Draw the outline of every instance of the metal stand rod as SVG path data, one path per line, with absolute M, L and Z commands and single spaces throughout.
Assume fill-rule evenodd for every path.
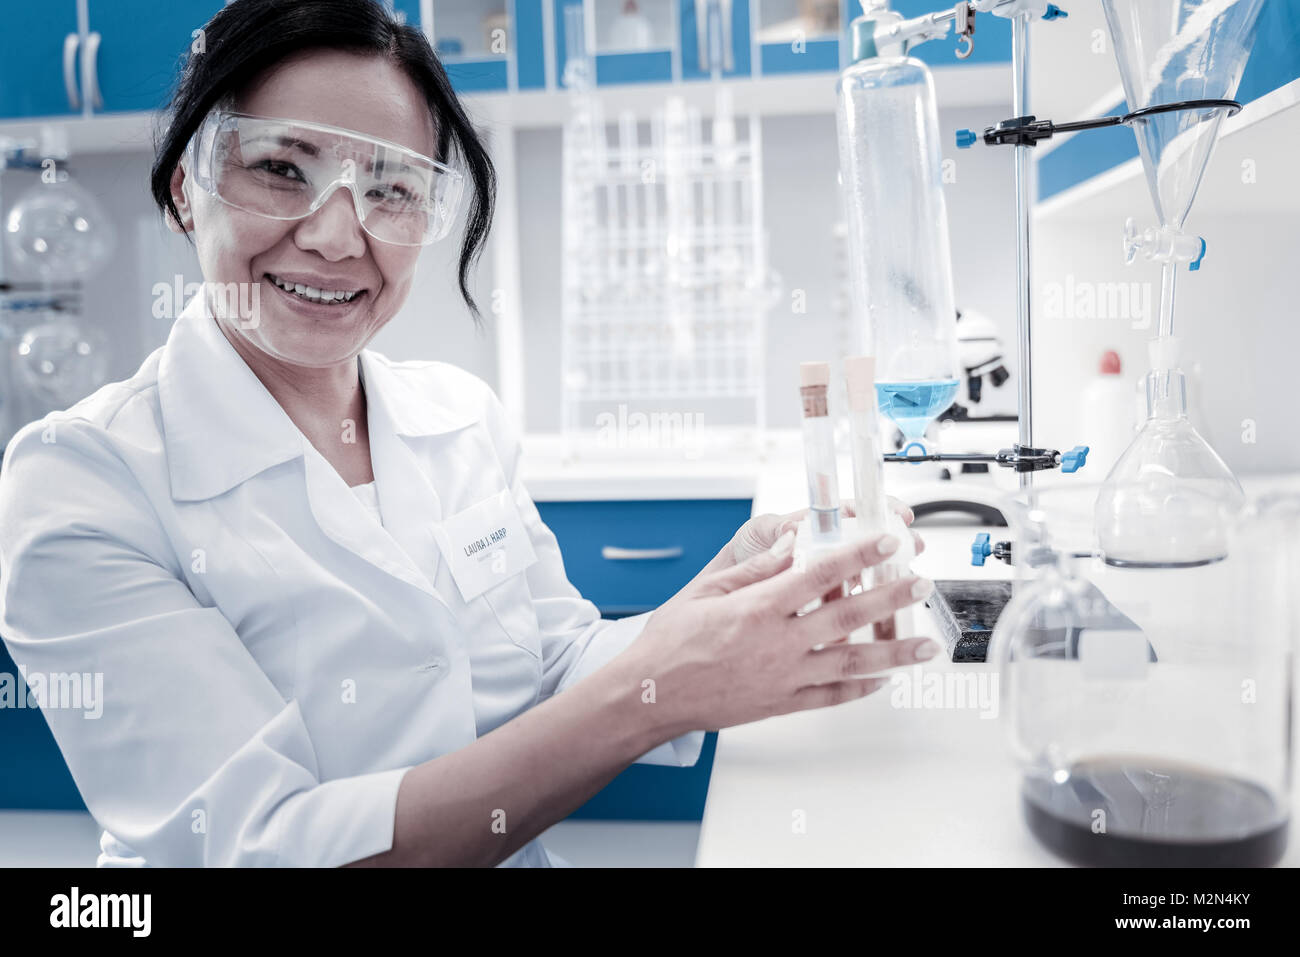
M 1025 447 L 1033 447 L 1032 412 L 1031 345 L 1030 219 L 1032 210 L 1030 191 L 1029 144 L 1018 144 L 1014 148 L 1017 232 L 1017 283 L 1018 361 L 1019 374 L 1018 383 L 1019 444 Z M 1029 116 L 1028 58 L 1029 54 L 1029 12 L 1020 12 L 1012 18 L 1013 40 L 1013 113 L 1017 116 Z M 1031 484 L 1031 472 L 1020 472 L 1020 486 L 1023 490 Z

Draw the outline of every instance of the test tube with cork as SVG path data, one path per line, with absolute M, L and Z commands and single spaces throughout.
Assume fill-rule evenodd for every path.
M 800 391 L 802 406 L 803 440 L 809 499 L 810 551 L 840 543 L 841 537 L 840 500 L 832 421 L 829 415 L 828 394 L 830 378 L 830 364 L 825 362 L 803 362 L 800 366 Z M 842 585 L 822 597 L 823 602 L 841 598 L 845 593 Z

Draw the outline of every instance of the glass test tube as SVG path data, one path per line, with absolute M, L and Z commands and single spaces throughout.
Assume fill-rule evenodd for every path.
M 880 440 L 874 381 L 875 365 L 874 357 L 861 356 L 844 359 L 844 368 L 849 404 L 850 437 L 855 493 L 856 528 L 862 536 L 880 534 L 889 530 L 889 510 L 884 489 L 883 452 Z M 913 631 L 911 608 L 904 608 L 874 625 L 873 636 L 877 640 L 911 637 Z M 863 585 L 883 585 L 899 579 L 907 569 L 892 557 L 863 574 Z M 901 542 L 898 556 L 905 552 Z
M 809 520 L 811 532 L 810 552 L 840 542 L 840 501 L 832 422 L 828 413 L 829 364 L 824 362 L 803 362 L 800 366 L 803 432 L 806 471 L 809 490 Z M 823 603 L 843 597 L 847 592 L 842 583 L 821 597 Z
M 829 364 L 824 362 L 803 362 L 800 366 L 804 455 L 809 491 L 810 510 L 809 515 L 813 546 L 838 542 L 840 538 L 839 496 L 832 424 L 828 411 Z

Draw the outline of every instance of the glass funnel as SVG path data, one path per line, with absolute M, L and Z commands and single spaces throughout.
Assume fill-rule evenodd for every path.
M 1229 99 L 1235 95 L 1252 43 L 1254 28 L 1263 0 L 1102 0 L 1130 112 L 1188 100 Z M 1227 109 L 1222 108 L 1157 113 L 1132 123 L 1159 221 L 1163 225 L 1180 231 L 1192 204 Z
M 1005 511 L 1014 526 L 1017 582 L 992 638 L 988 659 L 999 667 L 1002 706 L 1021 773 L 1021 805 L 1029 830 L 1052 852 L 1077 864 L 1111 866 L 1265 866 L 1278 862 L 1286 848 L 1290 809 L 1292 659 L 1300 600 L 1300 496 L 1261 499 L 1245 508 L 1204 508 L 1227 547 L 1223 560 L 1208 565 L 1173 568 L 1121 568 L 1106 564 L 1092 518 L 1099 487 L 1074 485 L 1026 490 Z

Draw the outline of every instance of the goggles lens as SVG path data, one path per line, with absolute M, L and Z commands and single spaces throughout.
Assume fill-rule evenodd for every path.
M 350 190 L 358 218 L 365 231 L 380 241 L 407 246 L 426 245 L 446 236 L 457 214 L 463 189 L 463 175 L 450 167 L 398 145 L 332 126 L 215 111 L 206 119 L 190 144 L 193 172 L 198 185 L 231 206 L 273 219 L 296 221 L 318 210 L 340 185 Z

